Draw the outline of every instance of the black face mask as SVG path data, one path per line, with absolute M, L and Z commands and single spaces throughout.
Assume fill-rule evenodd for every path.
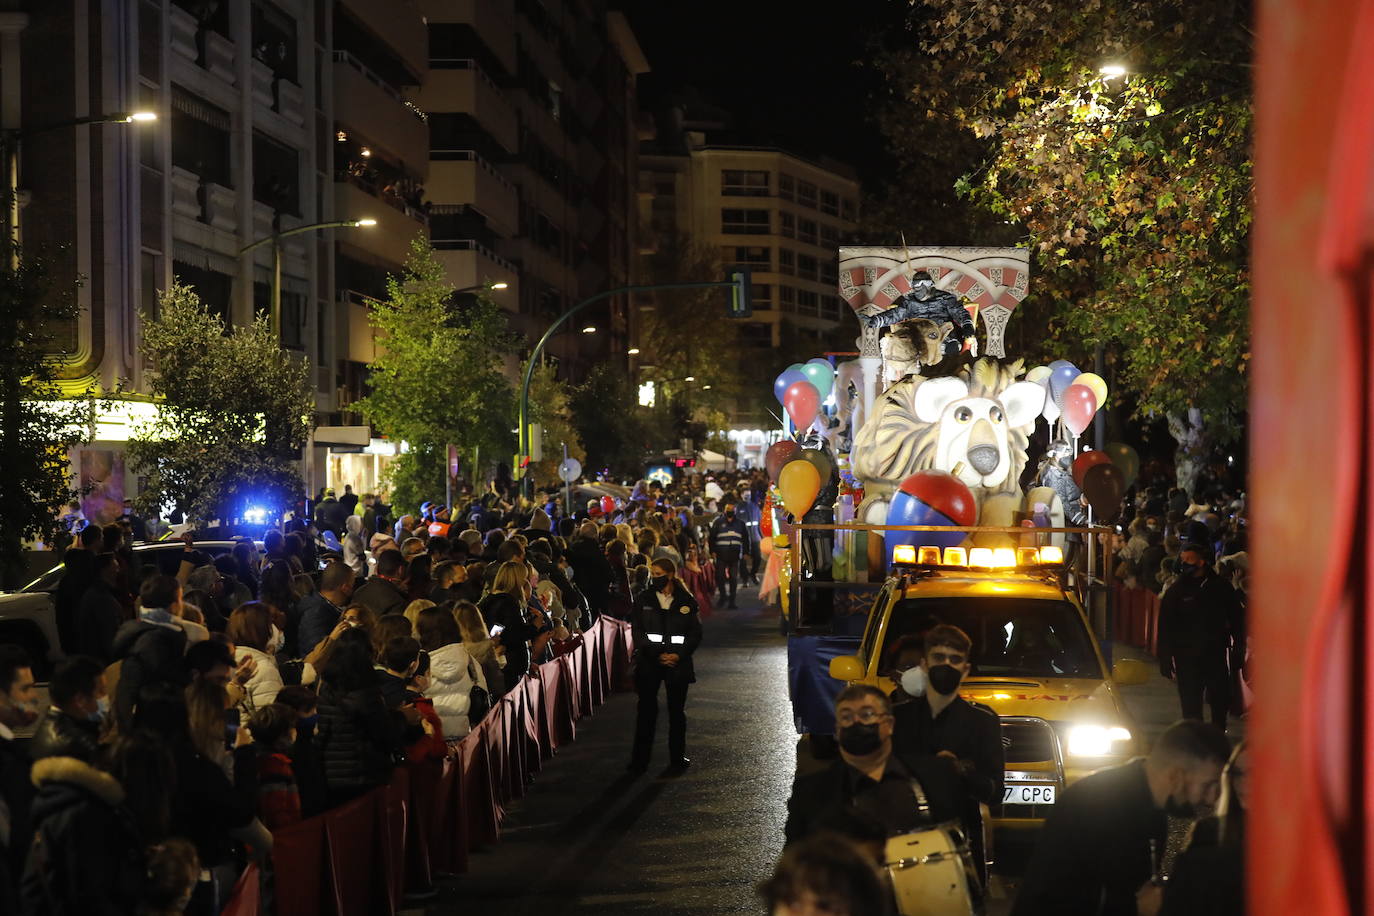
M 960 672 L 950 665 L 942 664 L 931 667 L 927 673 L 929 684 L 939 694 L 948 695 L 957 690 L 962 676 Z
M 732 511 L 725 514 L 727 521 L 731 521 L 735 520 L 736 514 Z
M 654 590 L 661 590 L 669 583 L 669 577 L 663 576 L 659 576 L 651 578 L 650 583 Z
M 841 748 L 849 754 L 860 757 L 870 755 L 880 748 L 882 744 L 878 723 L 867 724 L 855 723 L 839 729 L 838 741 Z

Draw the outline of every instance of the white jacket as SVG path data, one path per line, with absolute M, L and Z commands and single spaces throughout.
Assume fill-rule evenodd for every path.
M 253 711 L 262 708 L 274 702 L 277 694 L 284 685 L 274 657 L 246 645 L 236 646 L 235 659 L 240 665 L 246 657 L 252 657 L 257 664 L 254 673 L 245 685 L 247 700 L 242 718 L 245 723 Z
M 468 716 L 470 705 L 470 693 L 474 685 L 488 689 L 480 666 L 471 657 L 461 643 L 452 643 L 429 652 L 430 664 L 430 682 L 425 694 L 432 700 L 435 711 L 441 718 L 444 737 L 448 739 L 465 737 L 471 730 Z

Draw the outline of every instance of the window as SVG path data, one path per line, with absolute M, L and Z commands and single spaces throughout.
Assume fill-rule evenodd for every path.
M 819 313 L 819 295 L 814 291 L 799 289 L 797 292 L 797 311 L 799 315 L 810 317 L 817 317 Z
M 779 272 L 786 274 L 795 274 L 796 270 L 796 257 L 795 252 L 790 249 L 779 248 Z
M 790 201 L 794 199 L 795 193 L 795 181 L 793 177 L 786 174 L 780 173 L 778 177 L 778 197 L 782 199 Z
M 856 217 L 856 208 L 855 201 L 850 198 L 843 198 L 841 202 L 841 217 L 847 221 L 854 221 Z
M 831 225 L 822 223 L 819 227 L 819 243 L 822 247 L 831 248 L 835 248 L 839 247 L 840 233 L 838 227 Z
M 797 290 L 789 286 L 779 286 L 779 304 L 780 310 L 787 313 L 791 313 L 796 311 L 796 296 Z
M 771 284 L 751 283 L 751 303 L 754 311 L 767 311 L 772 309 L 772 288 Z
M 839 216 L 839 196 L 836 192 L 822 190 L 820 193 L 820 208 L 823 213 L 835 216 Z
M 818 279 L 818 262 L 816 257 L 800 253 L 797 257 L 797 275 L 802 279 L 814 281 Z
M 808 182 L 799 181 L 797 185 L 797 202 L 813 209 L 817 208 L 817 196 L 818 190 L 816 186 Z
M 306 299 L 304 295 L 286 290 L 282 290 L 280 319 L 281 343 L 286 348 L 298 350 L 304 349 L 304 330 L 306 319 Z M 253 285 L 255 311 L 260 314 L 270 315 L 271 305 L 271 284 L 255 281 Z
M 269 206 L 275 211 L 300 217 L 299 151 L 279 143 L 255 131 L 253 137 L 253 148 L 254 200 Z
M 812 244 L 817 244 L 817 224 L 814 220 L 800 219 L 799 224 L 798 237 L 800 241 Z
M 746 347 L 761 348 L 768 348 L 772 346 L 772 327 L 771 323 L 747 322 L 740 325 L 740 340 Z
M 835 321 L 841 320 L 844 313 L 845 305 L 844 300 L 837 296 L 825 297 L 825 312 L 824 317 Z
M 820 261 L 819 270 L 819 281 L 833 287 L 838 287 L 838 269 L 837 264 L 833 259 L 825 258 Z
M 739 209 L 722 209 L 722 234 L 768 234 L 770 230 L 769 210 Z
M 772 262 L 772 249 L 768 247 L 752 246 L 727 246 L 722 249 L 722 260 L 728 263 L 748 266 L 755 269 L 771 270 Z
M 795 238 L 796 232 L 796 224 L 795 217 L 792 213 L 786 212 L 780 212 L 780 233 L 783 237 L 790 238 Z
M 172 165 L 192 172 L 204 180 L 232 189 L 230 117 L 228 113 L 173 85 L 172 90 Z
M 739 170 L 722 170 L 722 195 L 729 196 L 769 196 L 769 173 L 765 171 Z
M 233 284 L 232 278 L 225 274 L 186 262 L 173 261 L 173 275 L 180 283 L 194 287 L 206 312 L 221 318 L 228 330 L 232 325 L 230 318 L 231 295 Z
M 287 80 L 299 84 L 297 54 L 297 30 L 296 21 L 273 5 L 265 3 L 253 3 L 251 11 L 251 25 L 253 49 L 253 57 L 271 68 L 274 78 Z

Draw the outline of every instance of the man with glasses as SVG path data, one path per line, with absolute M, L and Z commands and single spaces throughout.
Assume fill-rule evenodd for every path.
M 883 838 L 915 831 L 959 817 L 959 785 L 952 762 L 929 755 L 901 755 L 893 749 L 893 711 L 887 694 L 869 684 L 851 684 L 836 699 L 836 731 L 841 757 L 825 770 L 798 776 L 794 783 L 785 830 L 785 841 L 789 844 L 824 829 L 847 835 L 869 849 L 876 841 L 880 858 Z
M 995 812 L 1001 806 L 1005 762 L 998 715 L 982 704 L 968 702 L 958 695 L 958 689 L 971 667 L 971 640 L 959 627 L 940 623 L 926 632 L 923 642 L 924 654 L 914 666 L 908 653 L 900 654 L 896 676 L 904 692 L 914 699 L 894 706 L 894 747 L 904 755 L 933 754 L 952 762 L 958 771 L 961 789 L 960 814 L 984 885 L 987 880 L 982 806 Z

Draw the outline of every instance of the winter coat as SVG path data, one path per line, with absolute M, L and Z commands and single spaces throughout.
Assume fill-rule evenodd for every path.
M 254 823 L 257 809 L 257 784 L 256 751 L 250 744 L 236 748 L 233 753 L 232 780 L 218 760 L 208 759 L 188 743 L 178 743 L 171 746 L 176 765 L 177 777 L 172 803 L 172 834 L 184 837 L 196 847 L 202 868 L 210 868 L 228 861 L 234 856 L 235 842 L 230 835 L 231 831 L 241 831 Z
M 649 588 L 640 593 L 631 619 L 637 677 L 648 677 L 660 674 L 671 683 L 695 683 L 693 654 L 701 642 L 703 632 L 696 600 L 679 579 L 675 580 L 672 600 L 667 611 L 660 606 L 657 589 Z M 657 659 L 664 654 L 677 654 L 680 659 L 673 668 L 661 665 Z
M 184 688 L 186 681 L 182 660 L 187 643 L 187 636 L 183 630 L 141 620 L 125 622 L 117 631 L 112 650 L 115 660 L 122 662 L 114 700 L 114 709 L 120 729 L 126 731 L 131 725 L 133 709 L 144 689 L 163 684 Z
M 273 703 L 284 684 L 274 657 L 257 649 L 244 645 L 238 645 L 235 654 L 236 664 L 242 664 L 245 659 L 250 657 L 254 659 L 256 666 L 254 673 L 245 685 L 246 696 L 242 704 L 242 718 L 245 723 L 252 712 Z
M 478 605 L 489 627 L 501 626 L 500 640 L 505 655 L 504 682 L 496 693 L 503 695 L 528 672 L 531 661 L 529 641 L 538 636 L 538 631 L 528 621 L 524 608 L 519 599 L 512 595 L 503 593 L 488 594 Z
M 347 532 L 343 540 L 343 558 L 346 565 L 360 578 L 366 577 L 368 570 L 367 558 L 362 534 L 363 526 L 363 519 L 355 514 L 347 517 L 346 526 Z
M 585 596 L 594 615 L 605 611 L 608 603 L 608 595 L 612 577 L 611 566 L 601 547 L 594 539 L 578 538 L 569 546 L 566 556 L 575 573 L 574 581 Z
M 50 707 L 29 744 L 29 754 L 32 760 L 51 757 L 71 757 L 90 763 L 94 761 L 99 748 L 99 724 L 75 718 L 54 707 Z
M 400 750 L 404 735 L 404 718 L 386 708 L 380 689 L 374 685 L 351 691 L 339 691 L 324 683 L 319 698 L 319 720 L 315 742 L 322 760 L 327 788 L 332 796 L 354 794 L 385 783 L 390 775 L 394 757 Z
M 445 738 L 463 738 L 470 730 L 468 715 L 470 706 L 470 694 L 474 685 L 487 689 L 486 680 L 481 668 L 472 658 L 461 643 L 452 643 L 430 651 L 430 682 L 426 694 L 432 701 L 435 710 L 440 717 Z
M 31 809 L 35 792 L 30 777 L 32 763 L 25 749 L 15 739 L 0 737 L 0 813 L 8 823 L 8 836 L 0 832 L 0 911 L 14 907 L 31 833 Z
M 402 613 L 409 602 L 407 595 L 394 583 L 379 576 L 373 576 L 353 594 L 352 602 L 366 607 L 379 617 L 392 613 Z
M 81 597 L 76 614 L 76 626 L 72 644 L 64 644 L 63 649 L 68 655 L 81 654 L 89 655 L 107 665 L 112 659 L 112 647 L 115 636 L 124 618 L 124 608 L 114 590 L 102 580 L 95 580 Z
M 488 639 L 477 643 L 464 642 L 463 646 L 468 653 L 481 668 L 486 688 L 494 700 L 504 693 L 504 676 L 500 662 L 497 658 L 493 642 Z
M 296 636 L 294 657 L 303 657 L 308 655 L 331 633 L 342 617 L 342 610 L 319 593 L 313 593 L 302 598 L 297 604 L 300 614 Z
M 302 818 L 302 805 L 290 757 L 281 753 L 272 752 L 259 755 L 257 759 L 258 787 L 258 817 L 271 832 L 299 822 Z
M 143 842 L 131 813 L 124 807 L 125 792 L 114 777 L 72 757 L 51 757 L 34 764 L 32 779 L 38 790 L 33 809 L 35 837 L 26 862 L 21 889 L 22 911 L 33 916 L 71 916 L 77 914 L 100 916 L 132 913 L 138 904 L 146 878 Z

